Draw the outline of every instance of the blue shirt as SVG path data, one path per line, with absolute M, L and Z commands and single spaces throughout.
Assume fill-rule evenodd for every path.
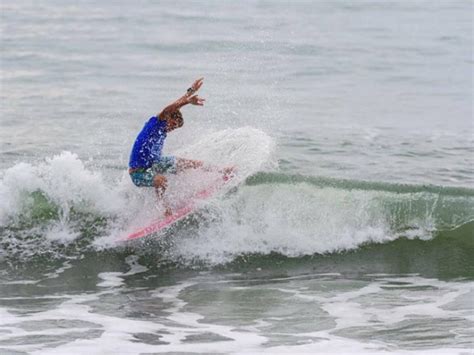
M 147 168 L 151 167 L 153 163 L 159 161 L 166 136 L 167 136 L 166 129 L 166 120 L 160 120 L 154 116 L 149 119 L 137 137 L 133 146 L 129 162 L 129 168 Z

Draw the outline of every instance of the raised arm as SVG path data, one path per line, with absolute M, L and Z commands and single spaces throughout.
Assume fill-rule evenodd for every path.
M 204 78 L 200 78 L 194 82 L 184 95 L 169 105 L 164 108 L 158 115 L 159 119 L 165 120 L 169 118 L 174 113 L 184 106 L 188 104 L 198 105 L 199 106 L 203 106 L 205 99 L 201 98 L 194 94 L 199 90 L 203 83 Z

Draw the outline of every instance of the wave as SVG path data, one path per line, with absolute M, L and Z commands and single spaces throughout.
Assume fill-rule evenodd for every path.
M 449 238 L 450 244 L 472 249 L 472 227 L 474 219 L 474 190 L 465 188 L 411 185 L 338 179 L 261 171 L 271 165 L 272 140 L 262 132 L 251 128 L 216 132 L 180 152 L 184 156 L 195 156 L 199 151 L 199 158 L 219 164 L 230 161 L 240 167 L 249 177 L 225 195 L 211 200 L 193 215 L 158 238 L 126 245 L 117 242 L 117 237 L 133 224 L 143 225 L 161 211 L 155 202 L 153 193 L 146 189 L 137 190 L 131 183 L 126 173 L 114 180 L 106 177 L 99 171 L 90 169 L 74 154 L 65 152 L 36 165 L 20 163 L 5 171 L 0 182 L 0 258 L 11 260 L 25 260 L 32 257 L 75 258 L 89 252 L 94 253 L 101 252 L 122 253 L 126 248 L 146 254 L 151 251 L 162 259 L 182 265 L 225 265 L 256 255 L 263 258 L 278 255 L 285 258 L 305 258 L 320 255 L 341 255 L 351 251 L 361 253 L 369 246 L 387 246 L 396 249 L 399 244 L 420 242 L 434 246 Z
M 281 274 L 312 275 L 316 272 L 342 275 L 346 277 L 365 278 L 369 279 L 374 276 L 387 275 L 402 275 L 415 274 L 430 278 L 451 279 L 474 279 L 474 262 L 472 258 L 474 251 L 474 222 L 470 221 L 450 231 L 437 231 L 432 239 L 426 240 L 419 239 L 399 238 L 383 243 L 369 243 L 361 245 L 354 249 L 336 253 L 304 255 L 297 257 L 289 257 L 283 254 L 274 252 L 263 255 L 255 253 L 239 255 L 223 266 L 227 270 L 240 273 L 249 273 L 258 277 L 264 277 L 269 273 L 275 273 L 281 270 Z M 205 263 L 199 263 L 200 267 L 206 266 Z
M 179 238 L 174 247 L 174 255 L 186 260 L 205 260 L 213 264 L 226 263 L 241 255 L 267 255 L 275 253 L 288 257 L 301 257 L 319 254 L 341 253 L 368 245 L 389 243 L 399 239 L 430 241 L 454 230 L 460 230 L 474 220 L 474 199 L 472 190 L 460 188 L 429 187 L 355 181 L 271 173 L 260 173 L 250 177 L 245 184 L 217 206 L 210 207 L 207 219 L 214 220 L 212 224 L 201 228 L 192 238 Z M 471 234 L 464 237 L 471 238 Z

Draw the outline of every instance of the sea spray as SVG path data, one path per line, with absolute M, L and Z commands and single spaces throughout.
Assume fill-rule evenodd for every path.
M 106 179 L 98 169 L 89 167 L 75 154 L 70 152 L 63 152 L 36 164 L 20 163 L 6 170 L 0 182 L 0 217 L 4 247 L 10 250 L 13 242 L 15 253 L 20 250 L 22 254 L 31 255 L 51 248 L 51 242 L 68 244 L 80 239 L 95 239 L 93 246 L 100 249 L 117 247 L 120 234 L 132 226 L 142 226 L 163 215 L 163 209 L 152 188 L 137 188 L 132 184 L 124 166 L 123 173 L 117 180 Z M 245 177 L 262 169 L 269 163 L 274 145 L 273 140 L 262 131 L 249 127 L 215 132 L 203 137 L 196 144 L 185 147 L 176 154 L 180 156 L 202 159 L 211 167 L 236 166 L 241 177 Z M 172 205 L 192 194 L 192 190 L 213 177 L 212 173 L 193 171 L 182 175 L 169 176 L 170 184 L 166 197 Z M 35 248 L 35 243 L 44 247 Z M 92 240 L 86 244 L 90 247 Z

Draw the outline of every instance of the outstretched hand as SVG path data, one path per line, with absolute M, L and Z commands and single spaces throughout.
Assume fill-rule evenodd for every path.
M 157 116 L 163 119 L 167 119 L 182 107 L 188 104 L 196 105 L 199 106 L 203 106 L 205 99 L 202 98 L 194 94 L 202 87 L 204 78 L 202 77 L 194 81 L 194 82 L 184 95 L 177 100 L 165 107 Z
M 193 105 L 203 106 L 205 99 L 201 98 L 196 95 L 192 96 L 187 99 L 188 103 L 192 104 Z
M 203 84 L 203 82 L 204 78 L 202 77 L 195 81 L 187 91 L 186 96 L 185 94 L 186 99 L 186 103 L 194 105 L 203 106 L 205 99 L 201 98 L 194 94 L 200 89 Z
M 199 90 L 203 83 L 204 78 L 202 77 L 198 79 L 188 88 L 186 95 L 188 97 L 193 95 Z
M 191 85 L 191 89 L 195 92 L 197 92 L 199 90 L 203 83 L 204 77 L 202 77 L 198 79 Z

